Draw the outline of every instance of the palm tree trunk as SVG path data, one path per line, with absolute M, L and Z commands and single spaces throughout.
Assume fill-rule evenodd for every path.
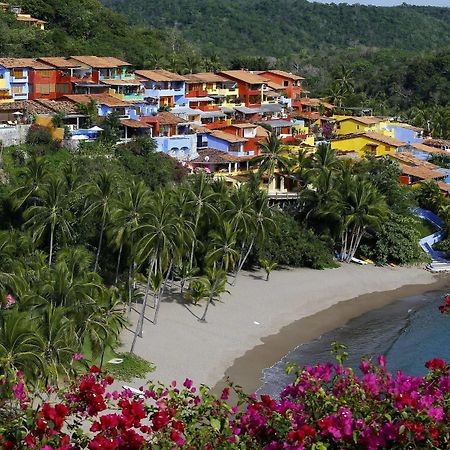
M 51 225 L 50 239 L 49 256 L 49 268 L 51 267 L 53 254 L 53 247 L 54 237 L 55 225 L 53 222 Z
M 171 261 L 163 284 L 157 296 L 157 300 L 156 302 L 154 319 L 153 321 L 154 325 L 156 325 L 160 307 L 161 299 L 162 296 L 164 292 L 166 285 L 167 282 L 172 269 L 173 262 Z
M 132 261 L 129 267 L 128 280 L 128 306 L 129 304 L 128 311 L 128 315 L 131 311 L 132 297 L 132 269 L 134 262 Z
M 195 224 L 194 229 L 194 234 L 191 248 L 190 259 L 189 269 L 192 270 L 193 265 L 193 261 L 195 248 L 196 234 L 197 232 L 198 224 L 200 217 L 201 209 L 200 211 L 200 207 L 198 211 L 197 211 Z
M 96 256 L 96 258 L 94 268 L 94 272 L 97 272 L 98 265 L 100 253 L 101 251 L 101 247 L 103 236 L 106 220 L 106 207 L 104 207 L 102 217 L 102 222 L 100 235 L 98 245 Z
M 236 284 L 237 278 L 245 263 L 249 256 L 254 244 L 255 240 L 255 238 L 253 238 L 245 254 L 244 258 L 240 262 L 238 266 L 238 268 L 234 276 L 234 279 L 232 285 L 233 286 Z
M 120 266 L 121 258 L 123 247 L 123 241 L 122 241 L 119 248 L 119 251 L 117 263 L 115 277 L 115 285 L 117 285 L 119 272 Z

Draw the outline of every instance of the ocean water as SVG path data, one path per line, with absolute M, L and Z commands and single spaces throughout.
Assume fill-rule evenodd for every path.
M 293 377 L 286 374 L 285 369 L 288 363 L 295 363 L 301 366 L 322 362 L 334 361 L 330 351 L 333 340 L 347 345 L 349 356 L 345 364 L 356 369 L 362 356 L 374 356 L 383 355 L 387 358 L 388 369 L 392 371 L 401 370 L 409 375 L 423 375 L 427 370 L 423 364 L 436 356 L 450 362 L 450 318 L 439 313 L 438 307 L 447 293 L 434 291 L 422 295 L 403 298 L 389 305 L 367 313 L 350 321 L 344 326 L 327 333 L 315 340 L 298 346 L 272 367 L 264 370 L 262 376 L 262 384 L 257 394 L 268 394 L 277 397 L 285 385 L 292 381 Z

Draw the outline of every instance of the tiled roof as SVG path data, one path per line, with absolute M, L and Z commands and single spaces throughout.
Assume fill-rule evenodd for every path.
M 48 65 L 33 58 L 0 58 L 0 64 L 6 68 L 32 68 L 38 70 L 46 70 L 53 69 L 53 67 Z
M 206 83 L 225 82 L 229 82 L 230 80 L 218 74 L 216 74 L 212 72 L 204 72 L 200 73 L 197 73 L 185 75 L 185 78 L 189 81 L 187 82 L 196 83 Z
M 395 147 L 400 147 L 407 146 L 408 144 L 391 137 L 375 132 L 370 131 L 366 132 L 356 133 L 351 134 L 343 135 L 332 140 L 337 141 L 351 139 L 360 137 L 364 137 Z
M 121 124 L 128 127 L 138 129 L 148 129 L 152 128 L 151 125 L 141 121 L 130 119 L 120 119 Z
M 426 139 L 423 143 L 426 145 L 438 148 L 445 147 L 450 147 L 450 140 L 436 139 Z
M 444 154 L 448 155 L 449 153 L 444 150 L 442 150 L 438 148 L 433 147 L 423 144 L 417 143 L 413 143 L 415 144 L 410 144 L 410 146 L 418 150 L 433 154 Z
M 98 105 L 99 104 L 111 107 L 121 107 L 130 106 L 131 103 L 122 101 L 113 96 L 106 94 L 93 94 L 89 95 L 81 94 L 73 94 L 71 95 L 67 95 L 63 97 L 63 98 L 76 103 L 80 103 L 85 104 L 89 103 L 92 99 L 96 101 Z
M 298 100 L 302 105 L 309 106 L 318 107 L 322 105 L 323 106 L 327 109 L 333 109 L 334 105 L 321 99 L 315 98 L 311 98 L 303 97 L 305 98 L 301 98 Z
M 160 125 L 175 125 L 187 122 L 183 119 L 170 112 L 164 111 L 159 113 L 156 117 L 156 118 Z
M 227 133 L 219 130 L 215 130 L 210 132 L 210 135 L 218 139 L 226 141 L 230 143 L 238 143 L 247 142 L 247 139 L 236 136 L 230 133 Z
M 145 79 L 154 81 L 158 82 L 171 81 L 185 81 L 186 78 L 175 73 L 165 70 L 160 69 L 158 70 L 140 70 L 134 71 L 137 75 Z
M 279 76 L 282 77 L 296 81 L 300 80 L 304 80 L 304 78 L 300 76 L 280 70 L 269 70 L 261 73 L 271 73 Z
M 141 84 L 139 81 L 135 80 L 128 81 L 126 80 L 102 80 L 101 83 L 106 85 L 115 86 L 141 86 Z
M 42 58 L 37 58 L 38 60 L 57 68 L 74 68 L 81 67 L 84 65 L 78 61 L 77 61 L 71 58 L 59 57 L 40 57 Z
M 194 163 L 217 164 L 223 163 L 227 164 L 231 162 L 238 162 L 250 160 L 253 157 L 249 156 L 245 156 L 241 157 L 229 154 L 223 151 L 209 148 L 205 149 L 198 150 L 199 156 L 190 162 Z
M 431 170 L 435 170 L 440 168 L 436 165 L 429 162 L 418 159 L 410 152 L 398 152 L 396 153 L 388 156 L 399 161 L 407 165 L 414 166 L 418 166 L 427 168 Z
M 248 123 L 236 123 L 231 125 L 232 127 L 245 129 L 246 128 L 257 128 L 258 126 L 254 124 Z
M 437 184 L 440 190 L 444 192 L 449 193 L 450 191 L 450 184 L 440 181 L 438 181 Z
M 131 64 L 114 57 L 109 57 L 87 56 L 71 56 L 71 58 L 84 64 L 90 67 L 97 68 L 113 68 L 121 66 L 130 66 Z
M 422 167 L 415 167 L 401 164 L 401 168 L 403 173 L 410 176 L 424 180 L 428 179 L 432 179 L 445 178 L 446 176 L 445 174 Z
M 284 90 L 285 88 L 285 87 L 279 84 L 274 82 L 275 81 L 268 81 L 267 84 L 269 88 L 276 90 Z
M 66 100 L 55 100 L 41 99 L 37 99 L 33 101 L 43 106 L 54 112 L 60 112 L 66 114 L 79 114 L 74 103 Z
M 348 117 L 338 120 L 338 122 L 343 122 L 348 120 L 352 120 L 366 125 L 371 125 L 379 123 L 383 120 L 381 119 L 376 117 L 368 116 L 350 116 L 352 117 Z
M 267 78 L 245 70 L 230 70 L 226 71 L 223 71 L 218 74 L 250 84 L 264 84 L 268 82 Z

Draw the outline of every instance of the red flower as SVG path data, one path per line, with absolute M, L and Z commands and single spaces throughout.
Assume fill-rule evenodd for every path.
M 426 362 L 425 367 L 432 371 L 438 370 L 442 369 L 446 367 L 446 362 L 441 359 L 437 358 L 433 358 L 435 359 L 429 360 L 430 361 Z
M 224 401 L 228 400 L 229 396 L 230 389 L 229 387 L 225 387 L 222 392 L 220 399 Z
M 175 430 L 172 430 L 171 433 L 171 440 L 177 444 L 179 446 L 183 446 L 185 442 L 185 440 L 182 435 L 182 434 Z
M 93 374 L 97 374 L 101 373 L 101 371 L 97 366 L 93 365 L 90 369 L 89 372 Z

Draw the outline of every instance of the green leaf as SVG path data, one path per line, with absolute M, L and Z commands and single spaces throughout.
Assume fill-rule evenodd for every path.
M 210 422 L 213 429 L 218 432 L 220 431 L 221 425 L 220 420 L 215 418 L 211 418 Z

